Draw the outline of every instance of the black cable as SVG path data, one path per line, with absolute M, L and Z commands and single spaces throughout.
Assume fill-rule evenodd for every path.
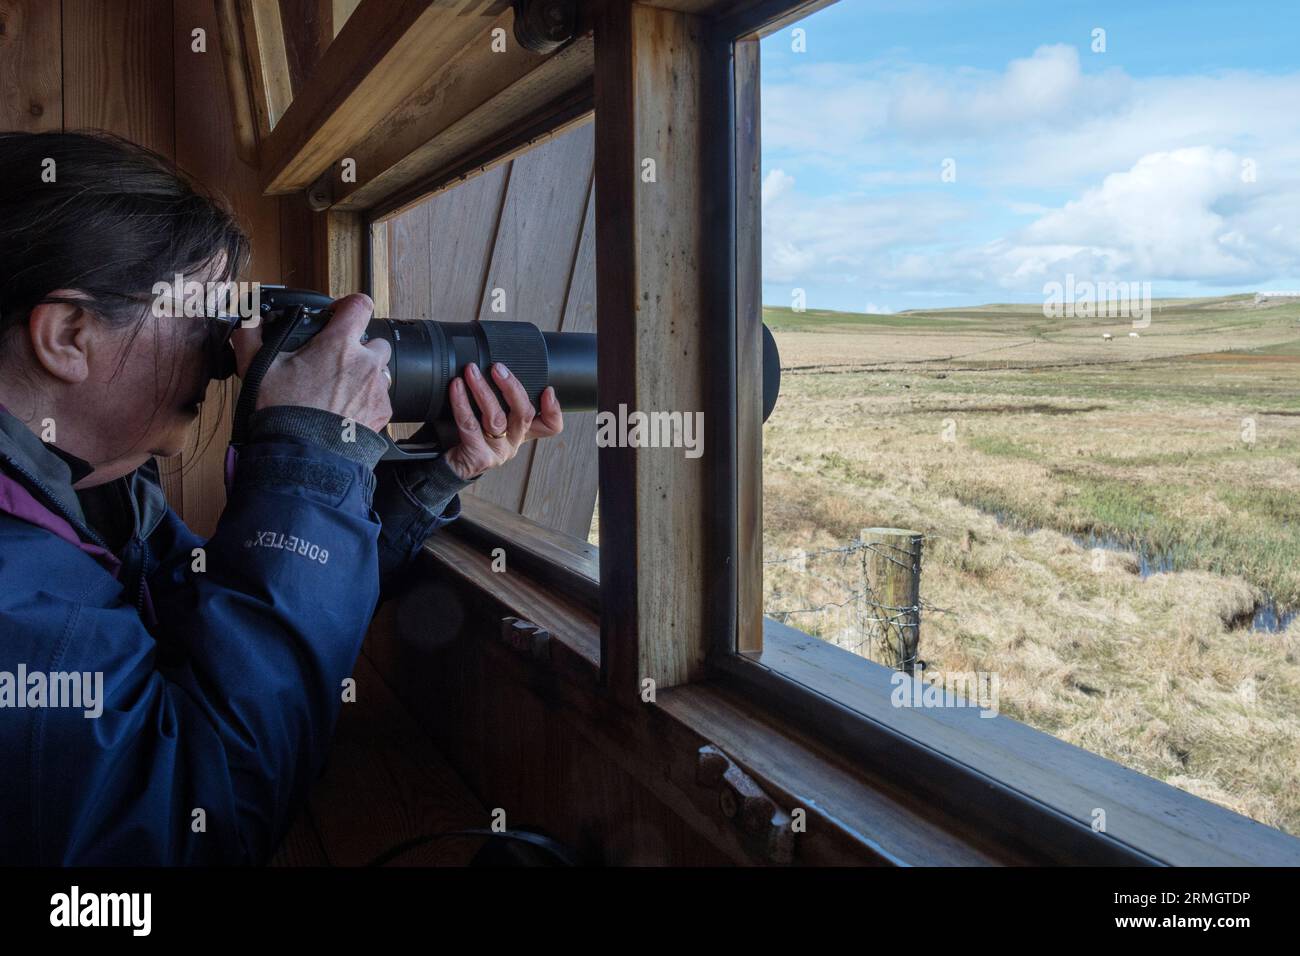
M 495 831 L 481 828 L 473 828 L 422 835 L 405 841 L 387 850 L 366 864 L 367 867 L 379 867 L 414 849 L 444 838 L 465 837 L 486 837 L 492 839 L 513 840 L 531 845 L 550 853 L 564 866 L 575 866 L 579 865 L 567 847 L 547 836 L 524 830 Z

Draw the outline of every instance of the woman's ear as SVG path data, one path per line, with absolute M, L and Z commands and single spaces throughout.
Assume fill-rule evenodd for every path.
M 90 374 L 90 354 L 97 325 L 88 309 L 65 303 L 45 303 L 33 307 L 27 324 L 29 338 L 36 362 L 48 373 L 60 381 L 70 384 L 81 384 Z M 50 293 L 51 297 L 75 298 L 76 293 L 68 290 L 58 290 Z

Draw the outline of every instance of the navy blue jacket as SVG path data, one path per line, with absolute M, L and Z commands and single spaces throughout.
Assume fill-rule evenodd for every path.
M 458 483 L 448 468 L 426 474 L 425 488 L 373 469 L 379 437 L 367 429 L 358 453 L 329 442 L 341 418 L 311 410 L 268 409 L 254 417 L 253 439 L 240 450 L 227 505 L 211 538 L 198 539 L 164 502 L 153 463 L 102 489 L 121 501 L 127 532 L 117 545 L 92 527 L 72 486 L 84 464 L 44 443 L 10 413 L 0 413 L 0 864 L 175 864 L 264 862 L 272 854 L 321 767 L 354 663 L 385 580 L 401 573 L 430 533 L 459 514 Z M 96 680 L 102 680 L 98 717 L 85 713 Z M 78 698 L 72 674 L 84 681 Z

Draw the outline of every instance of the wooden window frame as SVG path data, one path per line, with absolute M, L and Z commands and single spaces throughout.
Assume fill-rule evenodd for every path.
M 1075 864 L 1295 865 L 1300 859 L 1300 840 L 1003 716 L 982 717 L 971 707 L 899 708 L 890 705 L 894 671 L 762 616 L 761 286 L 761 196 L 759 108 L 759 39 L 826 4 L 773 5 L 756 17 L 752 11 L 721 19 L 714 30 L 714 59 L 728 58 L 726 128 L 735 134 L 729 151 L 732 210 L 717 219 L 729 229 L 731 307 L 734 383 L 734 456 L 720 460 L 715 502 L 719 515 L 718 539 L 733 545 L 729 560 L 716 562 L 738 572 L 725 585 L 734 599 L 720 602 L 712 626 L 719 639 L 708 662 L 717 681 L 805 727 L 863 768 L 962 819 L 1001 844 Z M 1105 810 L 1105 831 L 1093 827 L 1095 809 Z M 730 392 L 714 406 L 723 409 Z
M 943 708 L 930 712 L 885 707 L 890 670 L 763 618 L 761 599 L 761 229 L 757 115 L 759 38 L 833 0 L 591 0 L 582 4 L 581 38 L 559 53 L 485 77 L 468 45 L 486 27 L 447 17 L 463 0 L 364 0 L 261 145 L 263 187 L 268 195 L 309 191 L 326 212 L 317 219 L 318 270 L 333 295 L 363 287 L 382 299 L 385 245 L 371 241 L 383 220 L 431 193 L 452 186 L 596 111 L 598 303 L 600 408 L 702 408 L 707 424 L 706 454 L 694 464 L 647 449 L 603 447 L 599 453 L 602 548 L 548 530 L 485 502 L 468 502 L 463 519 L 425 550 L 503 607 L 552 626 L 577 686 L 599 673 L 599 695 L 575 698 L 583 715 L 623 713 L 641 729 L 661 720 L 752 749 L 749 770 L 780 789 L 781 768 L 756 771 L 764 741 L 797 738 L 800 756 L 826 748 L 878 788 L 851 791 L 868 803 L 886 793 L 959 822 L 973 847 L 981 838 L 1025 858 L 1063 863 L 1216 864 L 1300 863 L 1300 841 L 1003 717 L 969 722 L 971 710 Z M 463 80 L 464 97 L 417 114 L 404 136 L 378 137 L 391 110 L 450 79 Z M 800 778 L 785 783 L 817 798 L 839 770 L 810 755 Z M 484 548 L 507 546 L 515 560 L 509 583 L 485 569 Z M 366 158 L 356 184 L 332 183 L 327 173 L 340 156 Z M 863 834 L 852 838 L 887 863 L 910 862 Z M 642 190 L 642 161 L 655 158 L 660 191 Z M 724 713 L 781 723 L 789 731 L 752 732 L 747 720 Z M 1090 813 L 1098 805 L 1107 811 L 1108 833 L 1092 830 Z M 863 805 L 832 806 L 838 821 L 854 819 Z M 646 680 L 662 697 L 646 709 Z M 409 70 L 414 51 L 423 51 L 424 70 Z M 446 53 L 446 62 L 430 66 L 429 49 Z

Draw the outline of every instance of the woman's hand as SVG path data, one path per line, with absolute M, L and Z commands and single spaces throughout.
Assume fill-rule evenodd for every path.
M 553 388 L 548 386 L 541 395 L 541 411 L 538 415 L 521 383 L 499 362 L 491 367 L 491 374 L 510 407 L 508 416 L 496 395 L 476 364 L 469 364 L 464 376 L 451 381 L 450 396 L 454 419 L 458 427 L 460 443 L 443 455 L 448 464 L 462 480 L 468 480 L 513 459 L 524 442 L 531 439 L 559 435 L 563 429 L 562 413 Z M 466 391 L 466 382 L 481 412 L 481 420 L 475 416 Z
M 257 409 L 280 405 L 296 405 L 322 409 L 380 432 L 392 416 L 387 367 L 391 353 L 388 341 L 376 338 L 363 345 L 361 341 L 373 312 L 373 304 L 367 295 L 357 293 L 335 300 L 329 322 L 302 347 L 293 352 L 278 355 L 264 377 L 257 396 Z M 239 374 L 242 379 L 262 343 L 261 328 L 237 329 L 232 338 Z

